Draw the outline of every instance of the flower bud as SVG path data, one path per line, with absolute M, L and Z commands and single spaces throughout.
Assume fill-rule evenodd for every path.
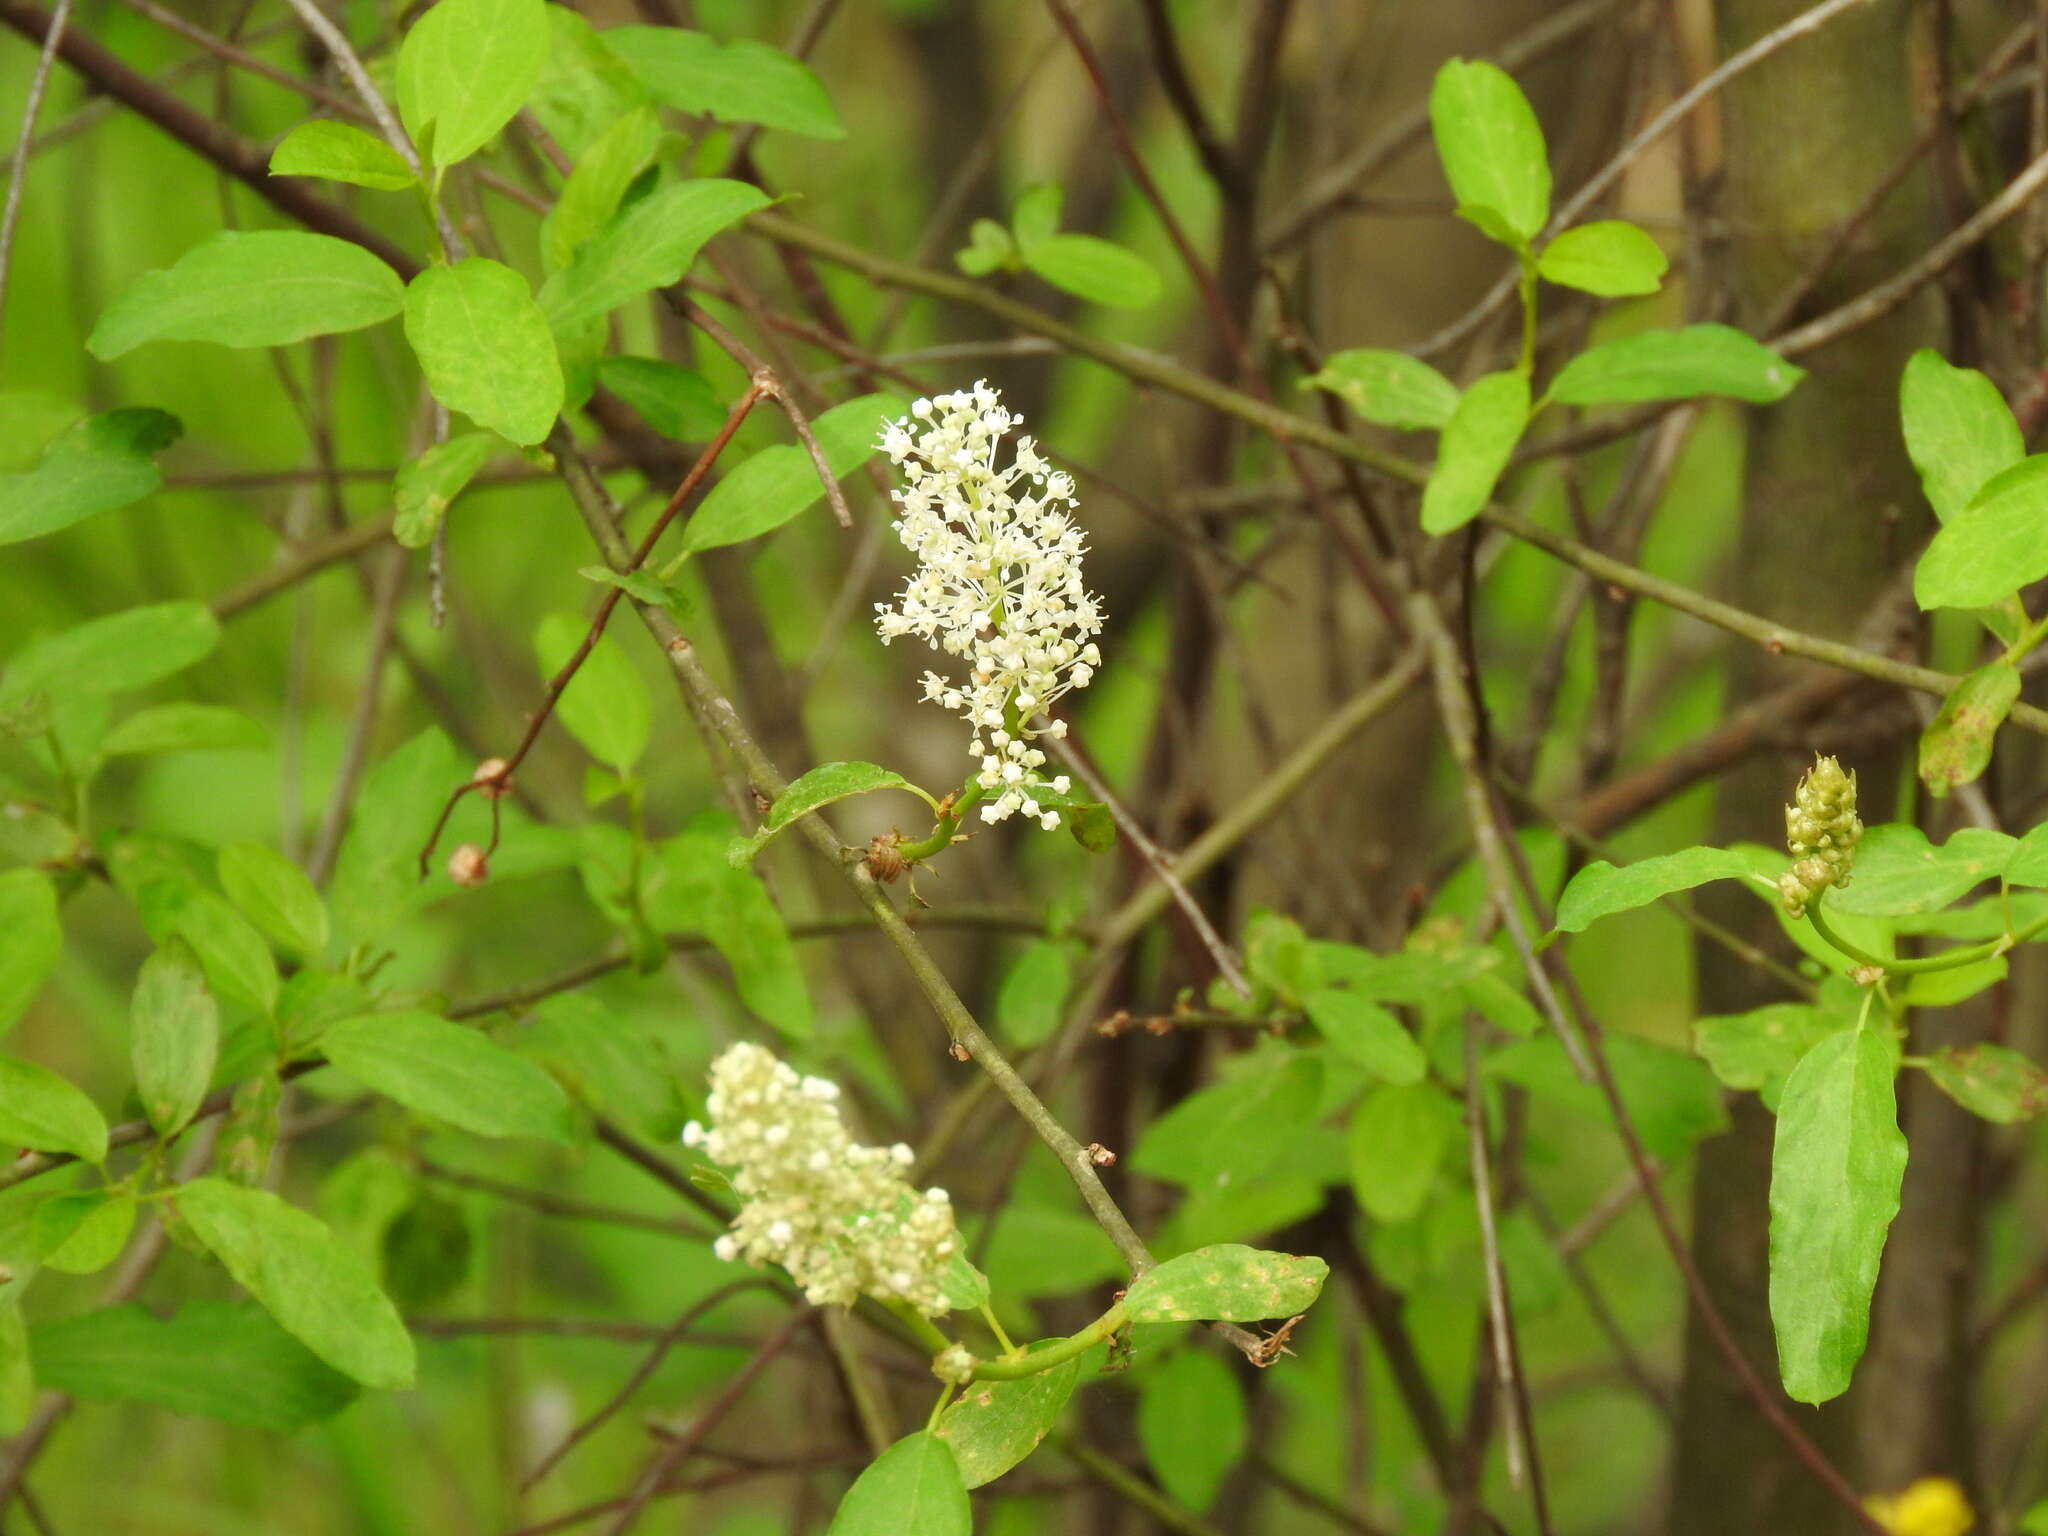
M 1787 847 L 1794 861 L 1790 870 L 1777 881 L 1786 911 L 1795 918 L 1804 915 L 1806 906 L 1831 886 L 1845 886 L 1849 881 L 1855 847 L 1863 835 L 1863 825 L 1857 813 L 1857 784 L 1854 772 L 1845 772 L 1833 756 L 1820 757 L 1796 787 L 1794 803 L 1786 808 Z
M 506 760 L 499 757 L 490 757 L 479 763 L 473 773 L 471 782 L 477 787 L 479 793 L 488 799 L 502 799 L 510 792 L 511 781 Z
M 483 884 L 488 875 L 488 863 L 484 851 L 472 844 L 462 844 L 455 849 L 448 860 L 447 875 L 454 884 L 467 888 L 473 888 Z

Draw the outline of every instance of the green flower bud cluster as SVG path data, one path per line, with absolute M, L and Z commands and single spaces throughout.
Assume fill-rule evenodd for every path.
M 841 1120 L 838 1085 L 822 1078 L 802 1076 L 758 1044 L 740 1043 L 723 1052 L 710 1068 L 709 1127 L 691 1121 L 682 1140 L 733 1171 L 731 1185 L 744 1203 L 713 1249 L 722 1260 L 783 1266 L 813 1303 L 849 1306 L 862 1294 L 906 1303 L 933 1317 L 950 1310 L 941 1282 L 961 1244 L 950 1199 L 944 1189 L 912 1190 L 903 1174 L 914 1158 L 909 1146 L 873 1147 L 854 1144 Z
M 1778 886 L 1786 911 L 1794 918 L 1803 916 L 1808 903 L 1817 899 L 1828 887 L 1848 885 L 1856 845 L 1865 831 L 1857 813 L 1857 786 L 1854 772 L 1845 772 L 1833 756 L 1820 757 L 1799 783 L 1793 804 L 1786 807 L 1787 847 L 1794 860 L 1791 869 L 1779 877 Z

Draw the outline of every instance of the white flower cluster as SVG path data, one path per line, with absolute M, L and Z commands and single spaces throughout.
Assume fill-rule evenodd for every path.
M 923 696 L 963 715 L 974 732 L 970 752 L 981 764 L 977 782 L 988 792 L 980 816 L 993 824 L 1021 812 L 1051 831 L 1059 825 L 1058 811 L 1042 806 L 1034 790 L 1066 795 L 1070 780 L 1040 775 L 1046 756 L 1033 742 L 1038 735 L 1064 736 L 1065 722 L 1032 723 L 1062 694 L 1089 683 L 1101 660 L 1094 638 L 1101 630 L 1101 609 L 1082 583 L 1083 535 L 1073 521 L 1074 488 L 1071 476 L 1051 469 L 1028 436 L 1019 438 L 1008 468 L 996 467 L 1000 440 L 1022 420 L 1001 405 L 998 391 L 979 381 L 974 388 L 915 402 L 909 416 L 886 425 L 880 445 L 906 477 L 894 530 L 920 563 L 895 606 L 876 605 L 882 641 L 913 634 L 966 663 L 966 678 L 956 681 L 927 671 Z
M 730 1169 L 732 1186 L 744 1201 L 729 1230 L 713 1245 L 720 1259 L 784 1267 L 813 1303 L 849 1306 L 862 1294 L 905 1301 L 930 1316 L 950 1310 L 939 1283 L 960 1243 L 950 1199 L 943 1188 L 914 1192 L 902 1176 L 914 1155 L 905 1144 L 883 1149 L 853 1144 L 839 1116 L 839 1086 L 820 1077 L 801 1076 L 764 1047 L 745 1042 L 728 1048 L 711 1064 L 708 1129 L 694 1120 L 684 1128 L 683 1142 Z

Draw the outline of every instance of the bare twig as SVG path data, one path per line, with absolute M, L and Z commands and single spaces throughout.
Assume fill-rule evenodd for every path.
M 23 110 L 21 125 L 9 168 L 4 210 L 0 210 L 0 322 L 4 322 L 5 302 L 14 243 L 35 122 L 39 114 L 51 67 L 68 25 L 71 0 L 58 0 L 40 49 Z M 0 324 L 0 336 L 4 336 L 4 324 Z

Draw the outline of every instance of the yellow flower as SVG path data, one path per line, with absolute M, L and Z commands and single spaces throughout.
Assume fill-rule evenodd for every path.
M 1946 1477 L 1921 1477 L 1897 1495 L 1871 1495 L 1863 1501 L 1869 1512 L 1895 1536 L 1962 1536 L 1974 1526 L 1975 1514 L 1958 1483 Z

